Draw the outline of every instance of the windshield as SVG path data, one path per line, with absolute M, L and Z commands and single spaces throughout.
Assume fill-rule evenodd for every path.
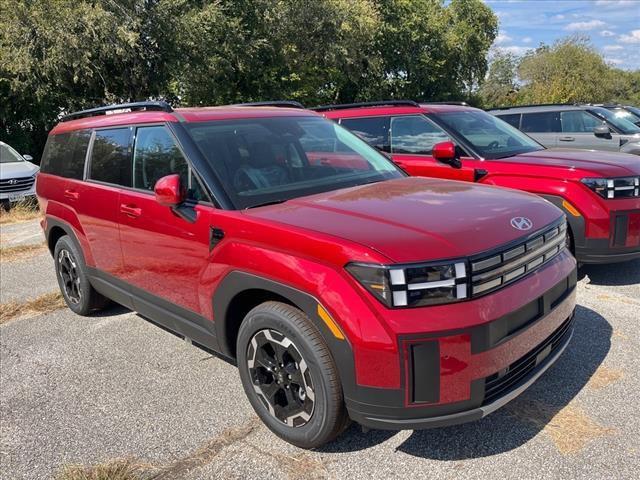
M 24 161 L 23 157 L 19 154 L 12 148 L 8 145 L 0 141 L 0 163 L 5 163 L 20 162 Z
M 634 125 L 640 126 L 640 111 L 636 115 L 629 107 L 625 108 L 619 107 L 613 107 L 608 109 L 613 112 L 615 116 L 619 118 L 630 122 L 636 124 Z
M 605 108 L 599 107 L 595 107 L 589 111 L 593 112 L 592 113 L 606 120 L 615 127 L 623 134 L 633 134 L 640 133 L 640 128 L 630 121 L 620 117 L 616 115 L 616 113 L 609 110 Z
M 639 122 L 640 120 L 640 108 L 631 106 L 627 106 L 626 109 L 627 110 L 631 112 L 638 117 Z
M 272 203 L 277 203 L 298 197 L 405 176 L 392 162 L 353 134 L 336 124 L 323 118 L 311 116 L 292 117 L 258 118 L 186 124 L 187 128 L 200 149 L 217 172 L 223 186 L 237 208 L 249 208 Z
M 507 123 L 483 111 L 471 110 L 462 110 L 434 114 L 431 116 L 441 122 L 455 134 L 468 142 L 480 156 L 486 159 L 498 159 L 544 149 L 540 144 Z

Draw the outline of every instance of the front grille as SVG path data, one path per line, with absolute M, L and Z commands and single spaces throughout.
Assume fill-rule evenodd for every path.
M 488 293 L 504 286 L 524 276 L 528 273 L 536 269 L 560 253 L 566 247 L 566 220 L 533 235 L 519 243 L 513 244 L 495 252 L 471 259 L 472 287 L 472 297 L 477 297 Z
M 29 190 L 33 185 L 35 181 L 35 177 L 24 177 L 22 178 L 16 178 L 6 179 L 0 180 L 0 193 L 18 192 L 20 191 Z
M 485 378 L 485 394 L 483 405 L 489 404 L 505 394 L 533 371 L 542 361 L 556 352 L 565 342 L 570 334 L 573 321 L 573 314 L 557 329 L 545 340 L 531 351 L 502 371 Z

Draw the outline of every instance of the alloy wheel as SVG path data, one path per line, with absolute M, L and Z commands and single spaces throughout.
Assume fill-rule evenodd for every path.
M 249 345 L 247 353 L 247 362 L 253 387 L 258 396 L 271 415 L 286 425 L 292 427 L 300 427 L 306 424 L 313 414 L 315 403 L 315 394 L 310 373 L 307 364 L 294 343 L 282 333 L 272 329 L 263 329 L 254 334 Z
M 79 304 L 82 299 L 82 293 L 80 285 L 80 278 L 77 263 L 71 253 L 65 249 L 61 249 L 57 257 L 58 265 L 58 269 L 62 284 L 65 296 L 72 304 Z

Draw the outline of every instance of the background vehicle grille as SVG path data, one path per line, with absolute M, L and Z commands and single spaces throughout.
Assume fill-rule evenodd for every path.
M 482 405 L 488 404 L 504 394 L 530 373 L 545 359 L 549 356 L 554 354 L 564 343 L 570 334 L 574 316 L 572 315 L 542 343 L 518 360 L 510 365 L 505 371 L 499 372 L 485 379 L 485 397 Z
M 533 235 L 526 240 L 499 251 L 476 258 L 471 258 L 471 271 L 472 297 L 477 297 L 486 294 L 510 283 L 524 276 L 528 273 L 536 269 L 560 253 L 566 246 L 567 225 L 565 219 L 562 222 Z
M 21 191 L 28 190 L 32 187 L 35 181 L 35 177 L 25 177 L 21 178 L 17 178 L 5 179 L 0 180 L 0 192 L 2 193 L 17 192 Z

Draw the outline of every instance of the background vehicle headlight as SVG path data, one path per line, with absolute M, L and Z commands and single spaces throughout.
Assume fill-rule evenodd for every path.
M 586 186 L 602 197 L 608 199 L 620 198 L 639 197 L 640 195 L 640 177 L 620 177 L 607 179 L 601 178 L 585 178 L 581 180 Z
M 354 276 L 359 283 L 379 300 L 389 307 L 415 307 L 454 302 L 468 298 L 467 279 L 467 270 L 465 261 L 460 261 L 441 264 L 423 264 L 396 266 L 385 266 L 369 264 L 353 263 L 346 266 L 347 270 Z

